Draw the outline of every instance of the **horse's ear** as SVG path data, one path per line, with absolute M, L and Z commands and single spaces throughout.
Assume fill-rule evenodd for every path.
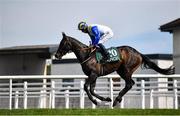
M 63 31 L 62 33 L 62 36 L 65 37 L 66 37 L 66 35 Z

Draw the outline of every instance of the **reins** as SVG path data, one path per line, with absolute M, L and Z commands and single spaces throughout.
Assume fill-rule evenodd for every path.
M 89 60 L 90 60 L 91 56 L 89 57 L 80 64 L 83 64 Z
M 91 56 L 91 53 L 92 53 L 96 50 L 96 46 L 94 49 L 94 46 L 92 46 L 85 48 L 81 48 L 81 50 L 86 50 L 90 49 L 90 51 L 92 47 L 93 48 L 90 54 L 90 56 L 80 64 L 83 64 L 89 60 L 90 60 Z
M 90 52 L 88 58 L 84 60 L 81 64 L 83 64 L 88 61 L 91 57 L 91 53 L 93 53 L 96 49 L 96 47 L 91 45 L 92 46 L 84 47 L 77 49 L 79 51 L 83 51 L 90 50 Z M 72 46 L 72 44 L 69 39 L 69 38 L 66 39 L 68 40 L 64 42 L 64 45 L 70 44 L 68 45 Z M 60 52 L 64 53 L 64 50 L 63 50 Z M 64 46 L 63 45 L 63 47 L 64 47 Z M 63 55 L 64 55 L 65 54 L 63 54 Z
M 81 51 L 88 50 L 92 48 L 95 48 L 91 51 L 95 51 L 93 50 L 97 49 L 93 46 L 89 46 L 89 47 L 78 49 Z

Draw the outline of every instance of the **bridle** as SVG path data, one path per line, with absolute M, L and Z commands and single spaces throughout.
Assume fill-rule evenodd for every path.
M 64 40 L 63 47 L 62 45 L 61 49 L 58 49 L 57 53 L 62 53 L 60 55 L 62 56 L 66 54 L 69 50 L 67 47 L 72 46 L 72 44 L 67 37 L 65 42 Z M 90 50 L 90 54 L 96 50 L 96 47 L 92 46 L 88 46 L 90 47 L 84 47 L 77 50 L 82 51 Z M 81 64 L 83 64 L 89 60 L 90 60 L 91 56 L 88 57 L 88 58 L 84 60 Z M 92 48 L 93 48 L 93 49 L 92 50 Z
M 60 49 L 58 49 L 58 52 L 60 52 L 62 56 L 66 54 L 69 50 L 67 49 L 62 49 L 68 46 L 66 45 L 71 46 L 73 45 L 71 43 L 68 38 L 63 44 L 63 47 Z

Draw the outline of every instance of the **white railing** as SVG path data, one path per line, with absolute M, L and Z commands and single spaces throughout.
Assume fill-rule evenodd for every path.
M 96 106 L 90 102 L 84 90 L 84 82 L 87 77 L 84 75 L 53 75 L 49 76 L 0 76 L 0 108 L 7 108 L 11 109 L 23 108 L 25 109 L 30 108 L 73 108 L 71 107 L 78 108 L 85 108 L 89 107 L 96 108 Z M 180 94 L 180 75 L 169 75 L 171 76 L 163 75 L 133 75 L 133 79 L 136 83 L 131 90 L 127 93 L 118 107 L 125 108 L 143 108 L 141 109 L 150 108 L 173 108 L 178 109 L 179 102 L 178 98 Z M 98 103 L 101 104 L 97 107 L 108 107 L 112 108 L 113 101 L 120 91 L 124 86 L 124 81 L 115 81 L 115 79 L 120 76 L 117 75 L 107 75 L 109 76 L 100 77 L 97 82 L 95 91 L 100 95 L 105 97 L 109 97 L 113 100 L 109 103 L 104 102 Z

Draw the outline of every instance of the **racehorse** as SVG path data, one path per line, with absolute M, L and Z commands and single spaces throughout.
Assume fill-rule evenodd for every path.
M 62 35 L 63 37 L 61 41 L 58 49 L 55 55 L 56 59 L 61 59 L 66 53 L 70 52 L 74 52 L 78 60 L 82 67 L 83 72 L 89 77 L 85 80 L 84 88 L 90 100 L 96 105 L 97 105 L 97 101 L 92 97 L 94 96 L 103 101 L 111 102 L 111 99 L 108 97 L 106 98 L 99 95 L 94 92 L 95 87 L 96 85 L 96 81 L 99 76 L 103 76 L 111 73 L 115 71 L 119 74 L 121 78 L 125 79 L 125 87 L 120 91 L 118 95 L 115 99 L 113 103 L 113 108 L 118 102 L 120 103 L 122 99 L 122 98 L 132 87 L 135 83 L 132 79 L 132 75 L 135 70 L 140 66 L 142 65 L 142 67 L 146 68 L 150 68 L 162 74 L 168 75 L 173 74 L 174 74 L 174 66 L 172 66 L 166 69 L 163 69 L 159 67 L 146 56 L 142 54 L 133 48 L 128 46 L 123 46 L 117 47 L 119 54 L 121 54 L 122 58 L 123 59 L 116 62 L 104 63 L 103 64 L 97 63 L 96 56 L 95 58 L 95 53 L 94 51 L 93 53 L 91 48 L 72 37 L 68 36 L 63 32 Z

